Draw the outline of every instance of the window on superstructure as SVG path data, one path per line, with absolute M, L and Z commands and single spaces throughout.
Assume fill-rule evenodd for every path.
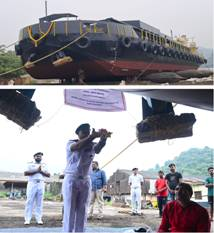
M 161 38 L 162 37 L 158 36 L 158 44 L 161 45 L 162 41 L 161 43 Z
M 162 37 L 162 45 L 164 46 L 166 42 L 164 37 L 163 39 Z
M 108 31 L 108 28 L 106 23 L 98 23 L 97 26 L 97 32 L 100 33 L 106 33 L 107 35 Z
M 142 39 L 145 40 L 146 38 L 146 33 L 143 29 L 142 34 Z
M 146 33 L 147 40 L 150 41 L 150 35 L 148 31 Z
M 151 41 L 151 36 L 149 32 L 147 32 L 148 40 Z
M 154 35 L 154 42 L 157 43 L 157 37 L 158 36 Z
M 151 41 L 154 42 L 154 37 L 153 33 L 149 34 L 151 35 Z

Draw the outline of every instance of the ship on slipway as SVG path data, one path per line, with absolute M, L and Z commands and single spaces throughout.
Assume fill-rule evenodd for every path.
M 27 72 L 33 77 L 37 79 L 52 79 L 71 80 L 84 72 L 85 79 L 89 82 L 98 82 L 114 80 L 130 79 L 145 73 L 145 74 L 157 72 L 173 72 L 196 69 L 201 65 L 206 63 L 206 59 L 197 52 L 197 48 L 195 42 L 189 42 L 185 35 L 175 39 L 160 32 L 160 30 L 145 23 L 138 20 L 121 21 L 111 18 L 96 21 L 94 20 L 81 20 L 75 15 L 68 13 L 63 14 L 53 14 L 39 19 L 39 23 L 27 26 L 20 30 L 19 41 L 15 48 L 16 54 L 20 56 Z

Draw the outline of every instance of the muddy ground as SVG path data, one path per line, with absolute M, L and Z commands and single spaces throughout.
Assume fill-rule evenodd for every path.
M 158 217 L 158 210 L 150 209 L 142 210 L 143 214 L 142 216 L 130 216 L 130 208 L 124 208 L 116 207 L 105 205 L 104 210 L 104 218 L 101 220 L 96 219 L 96 211 L 93 220 L 88 220 L 87 226 L 92 227 L 96 226 L 97 227 L 137 227 L 150 226 L 153 230 L 157 229 L 161 221 Z M 6 200 L 0 199 L 0 228 L 15 228 L 24 227 L 24 210 L 25 200 Z M 46 227 L 62 227 L 62 203 L 56 202 L 44 201 L 43 217 L 44 225 L 39 227 L 41 228 Z M 31 226 L 37 226 L 35 221 L 33 217 Z

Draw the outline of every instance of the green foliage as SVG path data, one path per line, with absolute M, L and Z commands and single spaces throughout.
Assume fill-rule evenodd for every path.
M 52 194 L 54 193 L 49 192 L 45 192 L 44 195 L 44 200 L 53 201 L 61 201 L 61 199 L 62 199 L 60 194 L 56 195 Z
M 161 169 L 165 172 L 165 175 L 169 170 L 168 166 L 171 162 L 176 164 L 176 170 L 182 173 L 184 177 L 199 177 L 204 178 L 208 176 L 207 168 L 213 165 L 213 161 L 214 149 L 208 147 L 204 147 L 203 149 L 196 148 L 192 148 L 188 150 L 183 152 L 178 156 L 173 159 L 175 160 L 170 160 L 166 161 L 162 167 L 160 167 L 156 165 L 155 168 L 149 169 L 149 171 L 154 172 L 156 172 Z
M 0 192 L 0 198 L 6 198 L 7 196 L 7 192 Z
M 107 206 L 112 206 L 112 200 L 110 201 L 104 201 L 104 205 Z
M 17 68 L 21 67 L 22 65 L 20 57 L 16 56 L 16 55 L 14 51 L 7 51 L 5 50 L 3 45 L 0 45 L 0 74 L 11 70 Z M 22 69 L 23 70 L 16 71 L 12 73 L 6 75 L 3 77 L 12 78 L 19 77 L 21 75 L 26 74 L 24 70 Z
M 49 192 L 45 192 L 44 195 L 44 200 L 53 201 L 55 200 L 55 196 L 51 193 Z

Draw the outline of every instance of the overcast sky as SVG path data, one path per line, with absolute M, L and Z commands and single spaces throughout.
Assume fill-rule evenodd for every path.
M 65 13 L 69 12 L 78 15 L 80 19 L 102 19 L 108 17 L 113 17 L 120 20 L 138 19 L 158 28 L 164 33 L 170 35 L 170 29 L 172 29 L 174 35 L 186 34 L 189 38 L 194 38 L 198 45 L 201 46 L 211 48 L 213 47 L 212 39 L 213 21 L 213 0 L 134 0 L 130 1 L 118 0 L 89 0 L 48 0 L 48 13 Z M 0 29 L 0 44 L 5 44 L 7 45 L 17 40 L 19 29 L 27 25 L 38 22 L 38 18 L 43 17 L 45 13 L 44 6 L 45 0 L 1 0 Z
M 84 110 L 70 106 L 64 105 L 63 89 L 58 87 L 40 87 L 35 93 L 33 98 L 41 112 L 42 118 L 38 123 L 27 131 L 21 131 L 19 126 L 0 115 L 0 139 L 1 143 L 0 152 L 0 171 L 23 172 L 26 168 L 28 162 L 32 161 L 34 153 L 40 151 L 44 152 L 44 162 L 46 162 L 52 174 L 62 172 L 65 167 L 65 147 L 68 140 L 77 138 L 74 132 L 79 124 L 89 122 L 94 129 L 105 128 L 114 133 L 107 143 L 101 154 L 95 156 L 101 167 L 136 138 L 136 124 L 142 120 L 141 101 L 141 97 L 133 94 L 126 94 L 127 111 L 123 112 L 97 112 Z M 192 147 L 202 148 L 206 146 L 213 147 L 213 112 L 202 110 L 181 105 L 176 105 L 175 110 L 176 114 L 187 112 L 194 112 L 197 120 L 193 128 L 194 135 L 191 137 L 146 143 L 141 144 L 137 142 L 133 145 L 105 168 L 108 176 L 118 169 L 131 169 L 138 166 L 140 170 L 144 170 L 153 167 L 158 163 L 162 165 L 166 160 L 171 159 Z

